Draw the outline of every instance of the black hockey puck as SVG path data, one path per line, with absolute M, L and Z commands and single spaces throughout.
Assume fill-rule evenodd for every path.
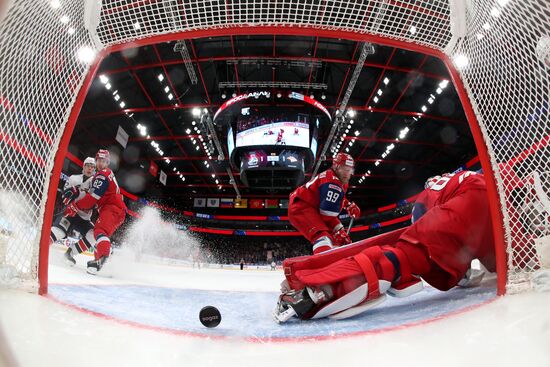
M 201 323 L 205 326 L 209 328 L 215 327 L 219 325 L 221 321 L 221 315 L 219 311 L 216 307 L 210 306 L 206 306 L 201 309 L 201 310 L 199 314 L 199 318 Z

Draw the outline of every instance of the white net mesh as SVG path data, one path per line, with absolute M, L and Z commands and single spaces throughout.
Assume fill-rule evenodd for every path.
M 525 280 L 538 266 L 533 236 L 524 232 L 525 223 L 520 220 L 521 199 L 516 194 L 518 184 L 535 171 L 550 171 L 547 145 L 550 141 L 549 106 L 550 92 L 550 3 L 546 0 L 482 0 L 366 1 L 237 0 L 231 1 L 123 0 L 103 1 L 97 27 L 89 35 L 84 27 L 83 0 L 20 0 L 14 2 L 0 27 L 0 129 L 1 139 L 0 193 L 4 192 L 1 211 L 2 241 L 9 243 L 3 261 L 33 277 L 42 215 L 47 191 L 48 175 L 51 171 L 55 152 L 77 92 L 87 72 L 87 66 L 76 57 L 83 46 L 92 47 L 92 39 L 107 46 L 122 44 L 159 35 L 200 30 L 218 30 L 219 35 L 245 31 L 251 27 L 271 27 L 307 30 L 314 36 L 318 29 L 340 31 L 339 36 L 345 39 L 345 33 L 375 35 L 446 51 L 456 62 L 478 120 L 495 170 L 504 218 L 507 248 L 510 290 L 519 279 Z M 16 206 L 24 209 L 18 211 L 8 209 Z
M 104 45 L 110 45 L 165 33 L 217 28 L 228 29 L 255 26 L 302 27 L 345 31 L 360 33 L 375 33 L 398 39 L 408 36 L 410 41 L 433 47 L 443 48 L 451 38 L 449 24 L 449 6 L 447 1 L 364 1 L 343 0 L 335 1 L 262 0 L 210 1 L 179 1 L 175 0 L 161 1 L 133 2 L 121 0 L 103 1 L 98 35 Z M 415 25 L 414 34 L 409 31 Z
M 21 279 L 36 279 L 39 239 L 49 179 L 53 166 L 55 153 L 69 113 L 88 67 L 77 59 L 82 46 L 90 45 L 88 34 L 83 26 L 83 8 L 79 1 L 56 8 L 44 1 L 17 1 L 12 4 L 0 26 L 0 157 L 0 255 L 0 274 L 5 279 L 14 274 Z
M 500 192 L 508 254 L 508 290 L 513 291 L 521 289 L 532 272 L 538 268 L 533 240 L 535 235 L 524 228 L 530 226 L 522 212 L 523 196 L 518 194 L 519 187 L 533 171 L 542 172 L 550 170 L 549 151 L 548 147 L 550 131 L 549 117 L 550 87 L 550 57 L 548 45 L 550 34 L 550 3 L 546 1 L 524 1 L 483 1 L 469 2 L 466 11 L 466 25 L 467 33 L 457 44 L 451 55 L 463 55 L 468 64 L 459 70 L 486 140 L 496 174 Z

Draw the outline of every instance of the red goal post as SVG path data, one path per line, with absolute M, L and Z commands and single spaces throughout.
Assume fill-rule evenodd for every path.
M 531 236 L 515 236 L 524 230 L 525 223 L 515 220 L 514 174 L 522 179 L 536 171 L 550 171 L 547 147 L 550 90 L 550 4 L 545 0 L 429 0 L 418 3 L 404 0 L 351 0 L 347 1 L 253 0 L 216 1 L 204 0 L 117 0 L 100 2 L 76 0 L 13 0 L 0 14 L 0 153 L 0 273 L 39 284 L 39 293 L 47 293 L 48 241 L 57 186 L 71 135 L 84 99 L 102 59 L 111 52 L 161 42 L 202 37 L 264 34 L 313 36 L 364 41 L 412 50 L 439 57 L 447 67 L 464 108 L 487 180 L 496 240 L 499 294 L 529 287 L 530 275 L 539 268 Z M 512 169 L 501 170 L 503 163 Z

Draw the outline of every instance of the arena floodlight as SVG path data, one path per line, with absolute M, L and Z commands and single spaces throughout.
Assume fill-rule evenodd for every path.
M 95 58 L 95 51 L 91 48 L 88 46 L 83 46 L 78 49 L 77 54 L 78 59 L 82 62 L 86 64 L 91 64 Z
M 455 65 L 458 69 L 462 69 L 466 67 L 467 66 L 469 62 L 467 57 L 465 55 L 461 54 L 458 54 L 453 57 L 453 61 Z

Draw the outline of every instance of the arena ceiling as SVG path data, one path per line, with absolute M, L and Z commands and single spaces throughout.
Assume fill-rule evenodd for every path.
M 261 82 L 270 83 L 272 106 L 278 106 L 278 93 L 291 90 L 312 96 L 326 106 L 333 116 L 342 101 L 360 54 L 362 42 L 313 37 L 264 35 L 216 37 L 184 41 L 189 54 L 196 84 L 192 79 L 180 52 L 173 51 L 177 41 L 115 52 L 104 59 L 90 88 L 73 134 L 69 151 L 81 159 L 94 153 L 98 147 L 110 148 L 114 155 L 119 183 L 129 192 L 179 207 L 191 207 L 193 197 L 236 197 L 227 172 L 228 161 L 208 157 L 194 129 L 193 108 L 207 109 L 211 115 L 232 95 L 267 89 L 257 87 Z M 437 58 L 398 48 L 374 45 L 374 54 L 368 56 L 347 106 L 356 115 L 347 117 L 349 129 L 338 150 L 350 153 L 357 160 L 357 168 L 350 187 L 350 197 L 365 208 L 385 205 L 413 195 L 420 190 L 425 179 L 431 175 L 454 170 L 477 155 L 464 112 L 444 64 Z M 288 197 L 289 191 L 246 188 L 239 180 L 239 171 L 232 170 L 243 197 Z M 154 161 L 168 175 L 166 187 L 148 173 L 150 161 Z M 128 147 L 124 149 L 114 140 L 120 125 L 129 135 Z M 320 126 L 318 153 L 322 150 L 331 126 Z M 217 126 L 217 134 L 226 151 L 226 129 Z M 330 154 L 319 169 L 324 170 L 331 165 Z M 290 83 L 303 83 L 303 88 L 287 88 Z M 306 180 L 312 172 L 311 168 L 306 174 Z

